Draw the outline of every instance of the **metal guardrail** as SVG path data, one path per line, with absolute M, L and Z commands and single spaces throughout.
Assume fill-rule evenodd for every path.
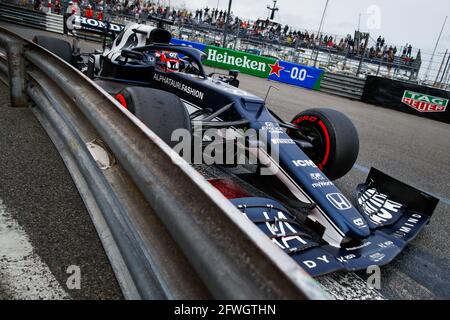
M 0 2 L 0 20 L 14 23 L 22 25 L 39 29 L 53 32 L 63 34 L 63 16 L 55 14 L 32 10 L 14 5 L 7 4 L 3 2 Z
M 326 72 L 321 82 L 320 91 L 356 100 L 360 100 L 363 94 L 365 83 L 365 79 L 349 75 L 334 73 Z
M 209 298 L 242 299 L 320 299 L 329 298 L 317 283 L 298 266 L 295 261 L 277 247 L 197 172 L 136 118 L 86 76 L 43 48 L 5 29 L 0 28 L 0 78 L 10 86 L 12 107 L 30 107 L 52 140 L 63 159 L 80 193 L 99 235 L 125 297 L 129 299 L 205 299 Z M 109 161 L 107 165 L 99 165 L 88 150 L 93 146 L 107 152 Z

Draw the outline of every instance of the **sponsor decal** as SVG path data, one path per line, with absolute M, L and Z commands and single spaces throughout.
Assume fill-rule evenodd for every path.
M 281 144 L 295 144 L 295 141 L 291 139 L 272 139 L 272 144 L 276 145 Z
M 66 23 L 69 30 L 78 29 L 86 29 L 90 30 L 93 29 L 97 31 L 106 29 L 106 26 L 104 22 L 99 20 L 82 17 L 75 15 L 71 15 Z M 124 29 L 124 26 L 119 24 L 109 23 L 109 31 L 118 33 Z
M 369 241 L 368 241 L 366 242 L 365 242 L 358 246 L 349 248 L 345 248 L 345 250 L 350 251 L 352 251 L 359 250 L 371 245 L 373 243 Z
M 357 199 L 362 208 L 365 214 L 374 225 L 384 225 L 394 220 L 398 219 L 400 210 L 403 206 L 399 203 L 389 200 L 387 195 L 379 193 L 375 188 L 369 188 Z
M 314 188 L 318 188 L 334 186 L 333 182 L 329 181 L 320 181 L 322 182 L 317 182 L 312 184 L 313 189 Z
M 381 261 L 382 260 L 386 257 L 386 255 L 382 253 L 377 252 L 375 253 L 374 253 L 370 255 L 369 254 L 369 259 L 376 263 Z
M 347 210 L 352 208 L 352 206 L 348 199 L 343 195 L 340 193 L 330 193 L 332 194 L 327 194 L 326 197 L 331 204 L 333 204 L 334 207 L 342 211 Z
M 377 244 L 378 246 L 379 247 L 385 249 L 383 248 L 388 248 L 394 246 L 394 245 L 393 241 L 384 241 L 386 242 L 382 242 Z
M 292 63 L 279 60 L 274 63 L 269 64 L 270 71 L 268 77 L 269 80 L 277 81 L 293 85 L 307 88 L 316 90 L 320 90 L 320 83 L 323 77 L 324 72 L 320 69 Z
M 361 227 L 365 226 L 365 223 L 363 219 L 361 218 L 357 218 L 359 219 L 354 219 L 353 222 L 356 226 Z
M 155 73 L 153 77 L 154 80 L 167 85 L 184 92 L 197 98 L 201 100 L 203 100 L 204 96 L 204 93 L 198 90 L 181 83 L 180 82 L 164 76 L 160 74 Z
M 303 246 L 308 244 L 304 239 L 297 235 L 298 232 L 290 223 L 286 222 L 287 216 L 282 213 L 284 212 L 278 211 L 275 217 L 275 223 L 266 222 L 266 226 L 272 235 L 278 237 L 272 239 L 272 242 L 279 247 L 284 250 L 288 249 L 294 251 L 303 247 Z M 266 212 L 262 212 L 266 220 L 270 220 L 269 214 Z M 288 233 L 295 234 L 289 237 Z
M 336 258 L 339 262 L 344 263 L 345 263 L 353 259 L 357 258 L 357 256 L 353 254 L 347 254 L 349 255 L 341 256 Z
M 271 122 L 265 122 L 265 125 L 261 127 L 261 130 L 265 130 L 272 133 L 282 133 L 285 131 L 282 128 L 275 124 Z
M 334 186 L 333 182 L 327 180 L 323 174 L 319 173 L 311 173 L 310 176 L 313 181 L 315 181 L 312 185 L 313 188 L 320 188 L 325 187 Z
M 295 124 L 298 124 L 304 121 L 315 122 L 317 122 L 318 118 L 314 116 L 306 115 L 304 115 L 296 119 L 295 120 Z
M 280 77 L 280 72 L 286 68 L 280 66 L 279 61 L 278 62 L 277 60 L 275 64 L 269 64 L 270 69 L 270 73 L 269 76 L 274 74 L 275 75 L 278 77 Z
M 417 223 L 422 220 L 422 215 L 418 214 L 412 214 L 410 218 L 409 218 L 400 226 L 398 230 L 395 231 L 393 235 L 398 237 L 401 238 L 408 234 L 416 227 Z
M 449 100 L 444 98 L 437 97 L 411 91 L 405 90 L 402 100 L 402 104 L 403 103 L 418 111 L 423 113 L 434 112 L 445 112 L 448 105 Z
M 317 167 L 315 163 L 311 160 L 292 160 L 293 164 L 297 167 Z
M 319 181 L 325 180 L 325 176 L 324 178 L 323 174 L 319 173 L 311 173 L 310 176 L 312 180 Z
M 235 69 L 245 73 L 264 78 L 267 78 L 271 69 L 269 64 L 273 64 L 277 61 L 272 58 L 268 58 L 243 52 L 211 46 L 206 46 L 205 53 L 207 54 L 207 58 L 204 62 L 204 64 L 212 67 L 219 67 L 227 69 Z
M 324 256 L 319 256 L 317 257 L 313 260 L 306 260 L 301 262 L 309 269 L 312 269 L 317 267 L 319 265 L 324 263 L 329 265 L 330 261 L 326 255 L 322 255 Z

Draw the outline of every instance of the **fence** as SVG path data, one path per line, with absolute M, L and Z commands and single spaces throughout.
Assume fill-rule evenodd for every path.
M 9 3 L 0 2 L 0 19 L 6 21 L 21 25 L 28 26 L 32 26 L 35 28 L 62 34 L 63 32 L 63 16 L 55 14 L 32 10 L 26 8 L 8 4 Z
M 349 75 L 330 73 L 326 73 L 323 79 L 321 82 L 321 86 L 320 90 L 323 92 L 329 93 L 356 100 L 360 100 L 363 94 L 364 89 L 365 85 L 365 79 Z
M 273 245 L 270 240 L 188 164 L 176 154 L 153 133 L 92 81 L 48 51 L 0 27 L 0 79 L 10 86 L 12 107 L 27 107 L 31 101 L 31 110 L 39 120 L 60 153 L 83 199 L 108 256 L 125 297 L 131 299 L 187 299 L 198 298 L 253 299 L 319 299 L 327 297 L 313 280 L 289 256 Z M 100 166 L 94 153 L 89 152 L 93 148 L 109 155 Z

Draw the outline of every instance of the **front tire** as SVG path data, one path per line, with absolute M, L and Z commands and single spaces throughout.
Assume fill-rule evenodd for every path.
M 357 131 L 351 120 L 345 114 L 332 109 L 318 108 L 304 111 L 293 118 L 292 123 L 299 128 L 299 133 L 291 129 L 289 133 L 293 139 L 300 138 L 299 134 L 308 137 L 313 146 L 312 148 L 304 148 L 303 150 L 316 164 L 330 180 L 336 180 L 347 174 L 351 169 L 355 163 L 359 152 L 359 139 Z

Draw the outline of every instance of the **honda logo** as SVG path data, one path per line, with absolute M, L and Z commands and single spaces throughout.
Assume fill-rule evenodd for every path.
M 326 197 L 338 210 L 347 210 L 351 208 L 352 208 L 352 206 L 345 196 L 340 193 L 334 193 L 330 194 L 327 194 Z

